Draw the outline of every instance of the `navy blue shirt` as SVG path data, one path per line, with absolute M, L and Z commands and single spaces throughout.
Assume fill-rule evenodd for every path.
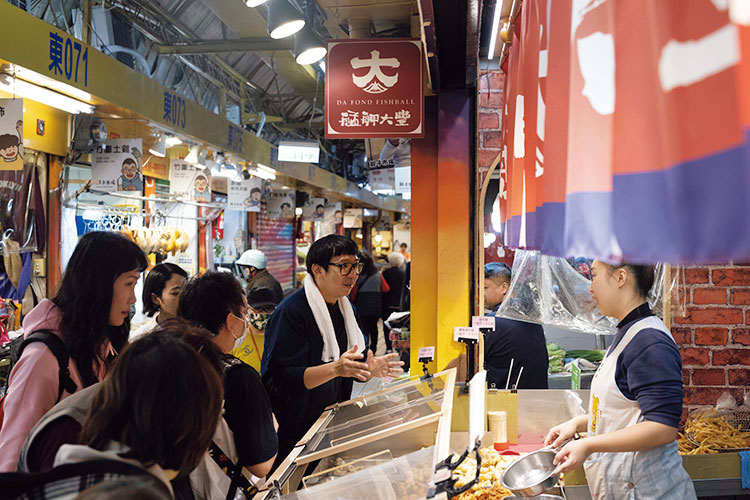
M 261 365 L 261 373 L 274 413 L 278 419 L 279 458 L 283 459 L 319 417 L 327 406 L 350 399 L 353 379 L 338 377 L 318 387 L 308 390 L 304 384 L 305 369 L 323 364 L 322 357 L 323 341 L 303 288 L 284 299 L 271 316 L 265 330 L 265 342 Z M 328 305 L 341 354 L 346 353 L 348 344 L 344 320 L 338 305 Z M 361 346 L 361 352 L 365 352 L 366 346 Z
M 542 326 L 537 324 L 504 318 L 495 317 L 495 330 L 488 333 L 485 338 L 485 367 L 487 371 L 487 383 L 490 388 L 494 382 L 497 389 L 504 389 L 508 380 L 511 359 L 513 359 L 513 370 L 511 374 L 509 388 L 514 385 L 522 366 L 523 370 L 517 389 L 548 389 L 548 357 L 544 333 Z M 497 311 L 498 305 L 492 312 L 491 317 Z
M 623 350 L 617 361 L 615 375 L 616 386 L 626 398 L 637 402 L 645 419 L 678 428 L 681 417 L 684 393 L 683 389 L 681 356 L 675 343 L 663 332 L 651 327 L 640 331 Z M 618 331 L 609 352 L 616 347 L 630 327 L 639 320 L 654 315 L 646 302 L 629 313 L 618 325 Z

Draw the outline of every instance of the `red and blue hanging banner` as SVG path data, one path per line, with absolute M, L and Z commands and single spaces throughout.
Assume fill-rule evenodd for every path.
M 653 0 L 634 2 L 559 0 L 526 0 L 509 58 L 505 92 L 501 173 L 506 172 L 507 198 L 500 198 L 506 246 L 541 250 L 548 255 L 567 256 L 584 255 L 617 262 L 715 263 L 750 259 L 750 53 L 750 11 L 740 2 Z

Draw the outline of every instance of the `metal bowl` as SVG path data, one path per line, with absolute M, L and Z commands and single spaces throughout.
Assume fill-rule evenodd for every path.
M 553 463 L 556 452 L 552 449 L 540 449 L 520 458 L 507 467 L 501 475 L 500 480 L 503 486 L 511 491 L 514 495 L 525 498 L 539 495 L 553 488 L 558 482 L 559 474 L 554 474 L 556 467 Z

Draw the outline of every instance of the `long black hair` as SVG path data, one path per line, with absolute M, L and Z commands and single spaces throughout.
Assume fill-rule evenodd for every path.
M 171 279 L 174 274 L 187 278 L 188 276 L 187 272 L 177 265 L 172 263 L 163 263 L 155 265 L 148 274 L 145 280 L 142 293 L 143 309 L 145 314 L 150 317 L 159 311 L 159 309 L 154 302 L 152 295 L 161 296 L 167 282 Z
M 103 362 L 101 348 L 108 340 L 118 352 L 127 342 L 130 325 L 127 319 L 121 327 L 109 326 L 109 316 L 113 295 L 113 285 L 119 275 L 137 269 L 142 272 L 147 266 L 147 258 L 137 245 L 124 237 L 111 232 L 91 232 L 82 236 L 71 257 L 56 295 L 52 300 L 62 311 L 59 327 L 71 357 L 76 363 L 76 367 L 85 386 L 98 382 L 97 373 Z

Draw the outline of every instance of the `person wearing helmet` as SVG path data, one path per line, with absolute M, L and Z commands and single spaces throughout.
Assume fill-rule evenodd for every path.
M 266 268 L 267 263 L 267 259 L 262 251 L 255 249 L 245 251 L 236 262 L 242 273 L 244 278 L 247 282 L 246 293 L 257 288 L 269 288 L 273 290 L 278 304 L 284 297 L 283 291 L 280 284 Z

